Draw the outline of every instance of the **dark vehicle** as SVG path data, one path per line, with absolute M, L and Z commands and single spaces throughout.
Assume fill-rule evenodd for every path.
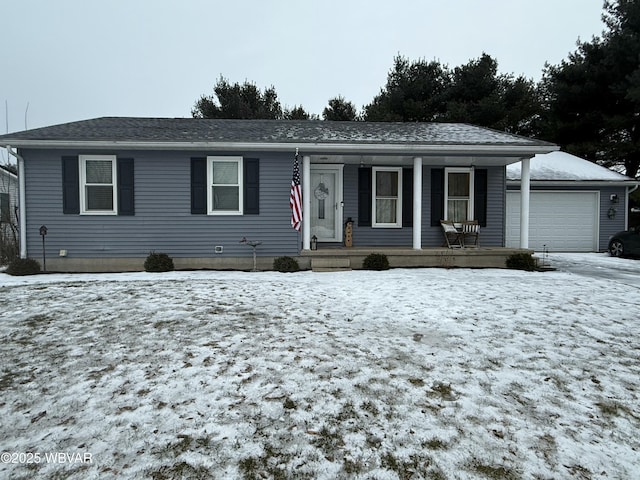
M 633 227 L 626 231 L 619 232 L 612 236 L 609 242 L 608 250 L 611 256 L 617 257 L 628 256 L 640 256 L 640 227 Z

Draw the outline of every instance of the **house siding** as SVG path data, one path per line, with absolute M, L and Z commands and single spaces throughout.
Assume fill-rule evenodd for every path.
M 38 233 L 40 225 L 46 225 L 49 231 L 46 240 L 47 256 L 57 256 L 60 249 L 68 250 L 68 257 L 85 258 L 123 258 L 144 257 L 151 251 L 161 251 L 173 257 L 250 257 L 253 249 L 239 243 L 242 237 L 263 242 L 258 251 L 264 256 L 295 255 L 299 252 L 299 234 L 290 227 L 290 211 L 288 201 L 292 160 L 290 153 L 246 154 L 245 158 L 260 158 L 260 215 L 225 216 L 191 215 L 190 174 L 190 158 L 194 156 L 225 155 L 226 152 L 209 151 L 196 153 L 155 151 L 137 151 L 117 152 L 118 158 L 132 158 L 134 163 L 135 216 L 64 214 L 62 206 L 62 178 L 61 157 L 95 152 L 25 150 L 21 152 L 25 160 L 27 227 L 27 247 L 29 252 L 41 252 L 42 244 Z M 223 246 L 223 254 L 214 254 L 214 246 Z
M 60 250 L 66 250 L 69 258 L 144 258 L 151 251 L 163 252 L 175 258 L 214 258 L 251 257 L 252 249 L 238 242 L 242 237 L 263 242 L 258 248 L 258 256 L 297 256 L 301 248 L 301 235 L 290 227 L 289 195 L 293 161 L 291 152 L 247 153 L 242 157 L 259 159 L 259 214 L 216 216 L 191 213 L 191 158 L 213 155 L 238 155 L 237 152 L 210 151 L 196 152 L 168 151 L 121 151 L 117 152 L 25 149 L 20 152 L 25 159 L 27 226 L 27 246 L 30 256 L 40 256 L 43 243 L 38 232 L 41 225 L 47 225 L 46 251 L 47 257 L 57 257 Z M 63 213 L 62 158 L 95 153 L 114 153 L 118 159 L 133 159 L 134 197 L 135 215 L 84 215 Z M 353 219 L 353 246 L 411 246 L 413 227 L 395 228 L 375 228 L 358 226 L 358 165 L 345 165 L 343 181 L 343 220 Z M 481 229 L 480 246 L 504 246 L 505 167 L 488 167 L 487 172 L 487 225 Z M 425 165 L 423 169 L 422 222 L 422 246 L 426 248 L 443 246 L 441 227 L 431 225 L 431 170 L 442 167 Z M 214 253 L 215 246 L 223 246 L 223 254 Z
M 344 207 L 343 214 L 345 222 L 350 216 L 354 222 L 353 227 L 353 246 L 412 246 L 412 227 L 402 228 L 377 228 L 358 226 L 358 165 L 346 165 L 344 169 Z M 504 246 L 504 233 L 505 167 L 491 167 L 487 169 L 487 225 L 481 229 L 481 246 Z M 422 244 L 424 248 L 442 246 L 443 241 L 441 226 L 431 226 L 431 168 L 444 168 L 427 166 L 423 168 L 422 188 Z

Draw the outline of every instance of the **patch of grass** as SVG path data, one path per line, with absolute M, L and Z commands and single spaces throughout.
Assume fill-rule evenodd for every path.
M 146 475 L 153 480 L 168 480 L 183 479 L 206 480 L 214 478 L 211 472 L 203 466 L 194 466 L 184 461 L 182 461 L 172 465 L 165 465 L 155 469 L 146 472 Z
M 422 442 L 421 446 L 428 449 L 433 450 L 441 450 L 446 449 L 448 448 L 448 444 L 442 440 L 435 437 L 434 437 L 430 439 L 423 442 Z
M 3 369 L 3 371 L 1 375 L 0 376 L 0 391 L 2 391 L 10 388 L 14 382 L 14 378 L 15 376 L 13 372 L 12 372 L 8 369 Z
M 456 399 L 452 388 L 450 384 L 440 382 L 436 382 L 432 385 L 431 390 L 428 395 L 432 397 L 438 397 L 443 400 L 452 401 Z
M 42 326 L 47 325 L 53 322 L 54 318 L 45 314 L 38 314 L 30 317 L 24 321 L 27 328 L 34 330 Z
M 360 409 L 370 414 L 375 417 L 376 416 L 380 413 L 378 408 L 375 403 L 372 402 L 368 400 L 363 402 L 360 406 Z
M 391 452 L 387 452 L 381 456 L 381 462 L 383 467 L 396 473 L 401 480 L 407 480 L 417 478 L 445 478 L 441 472 L 434 468 L 432 459 L 428 456 L 421 454 L 413 454 L 406 458 L 400 458 Z
M 504 480 L 517 480 L 521 478 L 517 471 L 503 465 L 497 465 L 491 462 L 484 461 L 474 457 L 468 464 L 468 469 L 489 479 Z
M 416 387 L 421 387 L 425 385 L 424 380 L 423 380 L 419 378 L 409 378 L 408 380 L 412 385 Z
M 287 396 L 284 401 L 283 404 L 283 408 L 286 410 L 292 410 L 297 408 L 297 406 L 295 402 L 289 397 Z
M 330 461 L 334 461 L 337 454 L 345 444 L 343 438 L 338 430 L 331 430 L 325 425 L 311 442 L 316 447 L 321 450 L 324 456 Z

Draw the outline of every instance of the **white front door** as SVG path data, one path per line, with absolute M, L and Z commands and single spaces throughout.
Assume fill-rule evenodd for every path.
M 311 165 L 311 219 L 311 235 L 317 237 L 318 242 L 342 242 L 342 188 L 343 165 Z

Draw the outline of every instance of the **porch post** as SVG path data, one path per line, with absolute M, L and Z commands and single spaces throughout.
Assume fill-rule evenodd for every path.
M 529 216 L 530 184 L 530 158 L 523 158 L 521 161 L 521 183 L 520 187 L 521 191 L 520 228 L 520 248 L 528 249 L 529 239 Z
M 302 169 L 302 228 L 302 234 L 303 250 L 310 250 L 311 230 L 310 221 L 311 203 L 311 197 L 310 160 L 310 156 L 303 156 Z
M 417 250 L 421 250 L 422 242 L 421 229 L 422 231 L 422 168 L 423 162 L 421 157 L 414 157 L 413 162 L 413 244 L 413 249 Z

